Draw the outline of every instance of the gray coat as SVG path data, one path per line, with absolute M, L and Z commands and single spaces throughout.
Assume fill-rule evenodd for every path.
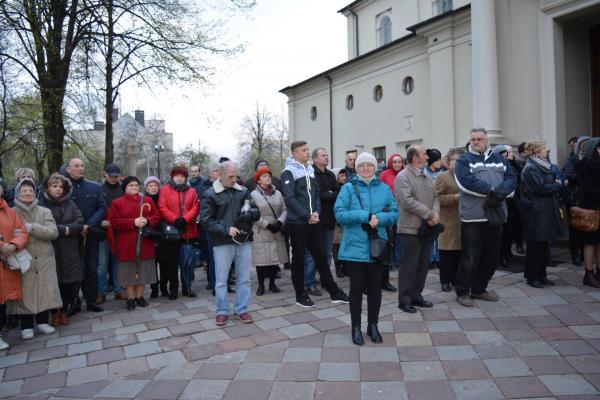
M 258 208 L 260 212 L 260 219 L 254 223 L 253 228 L 252 256 L 254 266 L 260 266 L 284 264 L 288 262 L 288 253 L 282 232 L 273 233 L 267 229 L 268 224 L 273 224 L 279 221 L 283 224 L 286 222 L 287 212 L 284 200 L 282 194 L 273 187 L 271 195 L 265 193 L 260 186 L 257 185 L 256 189 L 251 193 L 251 197 Z
M 408 165 L 405 169 L 398 173 L 395 180 L 394 189 L 394 196 L 398 204 L 398 208 L 400 215 L 397 222 L 397 233 L 416 235 L 423 220 L 427 220 L 433 217 L 434 213 L 439 213 L 440 209 L 440 205 L 438 195 L 429 176 L 412 165 Z
M 8 302 L 8 314 L 35 314 L 52 309 L 60 308 L 62 304 L 58 284 L 55 259 L 52 241 L 58 237 L 58 231 L 50 210 L 37 204 L 37 200 L 27 206 L 15 198 L 15 211 L 21 219 L 24 225 L 31 224 L 31 229 L 29 233 L 29 239 L 25 247 L 32 257 L 31 265 L 27 272 L 21 275 L 21 284 L 23 296 L 21 300 Z

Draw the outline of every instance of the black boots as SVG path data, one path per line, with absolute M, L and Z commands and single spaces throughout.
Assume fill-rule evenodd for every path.
M 352 340 L 354 344 L 360 346 L 364 345 L 364 341 L 360 326 L 361 325 L 352 327 Z
M 279 272 L 279 268 L 276 264 L 272 266 L 257 266 L 256 269 L 257 274 L 258 286 L 256 293 L 257 296 L 262 296 L 265 292 L 264 280 L 268 277 L 269 279 L 269 291 L 273 293 L 279 293 L 281 290 L 276 286 L 275 281 L 276 277 Z
M 381 335 L 378 330 L 377 324 L 368 324 L 367 329 L 367 335 L 370 336 L 373 343 L 382 343 L 383 340 Z

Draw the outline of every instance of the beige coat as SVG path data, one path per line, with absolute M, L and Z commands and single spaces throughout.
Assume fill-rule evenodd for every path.
M 458 187 L 453 174 L 449 171 L 445 171 L 439 175 L 435 183 L 435 188 L 438 193 L 440 204 L 440 222 L 445 226 L 445 230 L 439 235 L 438 244 L 440 250 L 461 250 L 460 222 L 458 210 L 459 200 L 457 196 L 459 192 Z
M 60 308 L 62 304 L 58 283 L 55 258 L 52 241 L 58 237 L 58 232 L 55 222 L 49 209 L 37 205 L 37 200 L 27 206 L 15 198 L 15 211 L 19 216 L 26 227 L 31 226 L 29 233 L 29 239 L 25 247 L 32 256 L 32 261 L 30 267 L 26 273 L 21 275 L 22 299 L 18 301 L 12 301 L 8 303 L 8 314 L 35 314 L 52 309 Z
M 440 207 L 439 200 L 431 178 L 412 165 L 408 165 L 407 167 L 397 174 L 394 186 L 394 196 L 398 204 L 398 208 L 400 213 L 397 224 L 397 229 L 398 233 L 409 234 L 416 235 L 423 220 L 427 220 L 433 217 L 434 212 L 439 213 Z
M 287 263 L 289 259 L 285 241 L 282 232 L 273 233 L 267 229 L 268 224 L 273 224 L 279 221 L 285 225 L 287 213 L 284 201 L 282 194 L 273 187 L 271 195 L 266 194 L 258 184 L 255 190 L 251 194 L 253 200 L 260 212 L 260 219 L 254 223 L 253 228 L 252 257 L 254 266 L 277 265 Z

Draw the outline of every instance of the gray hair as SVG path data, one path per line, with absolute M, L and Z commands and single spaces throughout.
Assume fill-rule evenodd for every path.
M 34 170 L 30 168 L 24 167 L 20 168 L 18 168 L 15 172 L 15 179 L 18 181 L 21 177 L 26 176 L 28 175 L 32 177 L 32 179 L 36 179 L 36 175 Z
M 312 156 L 311 154 L 312 159 L 314 159 L 318 157 L 318 152 L 321 150 L 326 151 L 326 149 L 322 147 L 316 147 L 312 152 Z
M 217 170 L 221 171 L 220 170 L 221 166 L 222 165 L 216 162 L 214 162 L 209 164 L 206 171 L 209 172 Z
M 227 172 L 231 169 L 238 171 L 238 166 L 235 162 L 229 161 L 225 161 L 220 164 L 220 172 L 221 176 L 225 176 Z
M 411 164 L 413 159 L 414 158 L 419 156 L 419 148 L 423 148 L 423 146 L 419 144 L 415 144 L 410 146 L 407 151 L 406 160 L 407 163 Z
M 447 161 L 451 161 L 449 160 L 454 156 L 460 156 L 466 152 L 464 148 L 458 147 L 454 148 L 450 148 L 446 155 L 446 156 Z
M 486 129 L 482 127 L 475 127 L 470 130 L 470 134 L 477 132 L 483 132 L 486 137 L 488 133 Z

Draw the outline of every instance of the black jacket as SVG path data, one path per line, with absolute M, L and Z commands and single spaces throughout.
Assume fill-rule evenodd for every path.
M 211 234 L 214 246 L 230 244 L 236 244 L 229 235 L 229 231 L 230 227 L 234 226 L 247 234 L 235 236 L 237 241 L 252 241 L 252 223 L 260 218 L 260 212 L 252 200 L 250 193 L 246 188 L 236 183 L 233 188 L 225 188 L 218 179 L 210 188 L 204 191 L 200 210 L 200 226 Z M 250 201 L 250 211 L 244 216 L 240 211 L 246 199 Z
M 321 207 L 320 220 L 319 224 L 322 229 L 333 230 L 335 227 L 335 217 L 333 208 L 339 192 L 339 187 L 334 173 L 326 168 L 325 171 L 321 171 L 317 166 L 314 169 L 317 182 L 319 187 Z
M 320 193 L 319 186 L 315 178 L 308 175 L 301 176 L 301 167 L 299 163 L 290 158 L 286 164 L 286 168 L 281 174 L 282 192 L 287 210 L 287 218 L 286 220 L 288 224 L 307 224 L 313 211 L 321 214 Z M 297 179 L 294 179 L 294 174 L 291 170 L 295 170 L 297 174 Z
M 101 189 L 104 196 L 105 204 L 107 209 L 111 207 L 112 201 L 117 199 L 122 196 L 124 192 L 120 183 L 112 185 L 105 181 L 101 184 Z

